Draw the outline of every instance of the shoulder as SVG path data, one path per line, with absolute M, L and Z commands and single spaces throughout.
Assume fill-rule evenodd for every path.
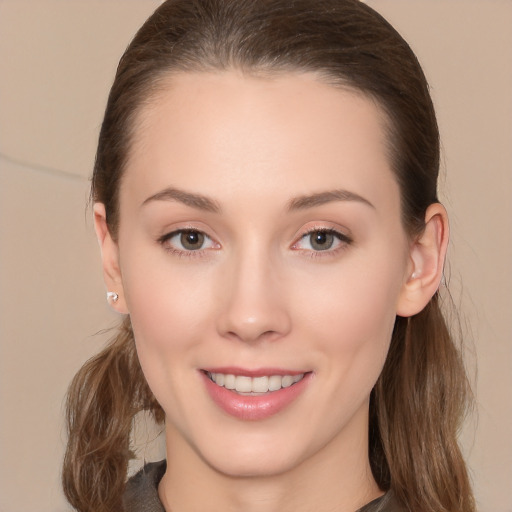
M 406 512 L 404 508 L 397 502 L 394 496 L 392 491 L 388 491 L 384 495 L 369 503 L 356 512 Z
M 125 512 L 165 512 L 158 496 L 158 485 L 164 474 L 166 469 L 166 460 L 146 464 L 140 471 L 128 480 L 123 497 L 123 503 Z

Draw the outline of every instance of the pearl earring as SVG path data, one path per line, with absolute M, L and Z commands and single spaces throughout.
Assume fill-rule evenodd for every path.
M 106 295 L 107 297 L 107 301 L 110 300 L 114 303 L 118 302 L 119 296 L 116 292 L 112 292 L 108 291 Z

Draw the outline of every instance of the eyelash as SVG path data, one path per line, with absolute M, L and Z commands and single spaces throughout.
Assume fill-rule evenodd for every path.
M 331 256 L 345 249 L 354 242 L 352 238 L 332 228 L 318 227 L 313 227 L 302 234 L 298 240 L 292 245 L 292 249 L 300 251 L 307 252 L 309 257 L 314 258 Z M 211 243 L 220 247 L 220 245 L 212 240 L 208 235 L 199 229 L 189 228 L 181 228 L 173 231 L 164 235 L 158 239 L 158 243 L 160 243 L 166 251 L 181 258 L 199 258 L 207 256 L 207 252 L 210 248 L 201 248 L 194 250 L 178 249 L 170 245 L 169 241 L 176 236 L 186 233 L 194 233 L 202 236 Z M 315 233 L 319 233 L 334 236 L 340 244 L 333 249 L 329 248 L 324 250 L 302 249 L 296 247 L 300 242 Z
M 300 242 L 313 234 L 319 233 L 323 234 L 332 235 L 336 238 L 339 243 L 336 247 L 332 249 L 330 248 L 323 250 L 296 249 L 307 252 L 309 257 L 314 258 L 333 256 L 344 250 L 354 242 L 351 237 L 332 228 L 318 227 L 313 227 L 301 235 L 298 241 L 293 244 L 292 248 L 296 247 Z
M 202 248 L 194 250 L 180 249 L 173 247 L 169 242 L 173 237 L 187 233 L 193 233 L 201 235 L 212 243 L 218 246 L 219 244 L 215 242 L 205 233 L 199 229 L 191 228 L 181 228 L 164 235 L 158 239 L 158 241 L 166 251 L 181 258 L 198 258 L 205 257 L 209 248 Z

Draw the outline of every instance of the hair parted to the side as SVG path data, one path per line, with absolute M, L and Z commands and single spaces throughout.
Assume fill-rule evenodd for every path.
M 169 0 L 162 4 L 140 29 L 120 61 L 108 101 L 99 140 L 92 183 L 92 200 L 105 204 L 108 227 L 115 240 L 119 221 L 119 187 L 136 133 L 138 113 L 155 98 L 173 72 L 238 70 L 250 74 L 312 71 L 332 85 L 355 89 L 373 98 L 387 115 L 389 155 L 401 193 L 403 225 L 412 238 L 423 230 L 426 207 L 437 201 L 437 181 L 439 166 L 439 132 L 428 86 L 418 61 L 406 42 L 381 16 L 359 0 Z M 450 335 L 436 294 L 424 310 L 410 319 L 397 317 L 387 360 L 370 399 L 370 462 L 376 481 L 383 490 L 392 489 L 399 502 L 409 512 L 474 512 L 475 506 L 466 468 L 456 438 L 470 395 L 462 358 Z M 81 512 L 122 511 L 122 496 L 130 454 L 129 439 L 133 416 L 141 410 L 150 410 L 160 422 L 164 415 L 148 387 L 138 362 L 128 317 L 114 340 L 80 370 L 69 389 L 67 411 L 69 439 L 63 470 L 64 491 L 71 504 Z

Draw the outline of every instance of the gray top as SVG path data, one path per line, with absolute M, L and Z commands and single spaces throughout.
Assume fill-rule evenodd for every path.
M 123 500 L 125 512 L 166 512 L 158 497 L 158 485 L 166 470 L 166 461 L 164 461 L 146 464 L 137 474 L 130 478 L 127 484 Z M 391 491 L 385 494 L 355 512 L 401 512 L 402 508 L 394 500 Z

